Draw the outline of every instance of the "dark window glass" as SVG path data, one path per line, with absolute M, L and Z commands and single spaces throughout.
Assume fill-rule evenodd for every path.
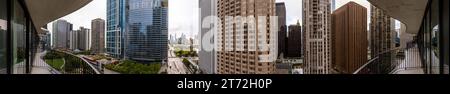
M 430 12 L 432 11 L 427 10 L 426 15 L 425 13 L 424 27 L 423 25 L 424 29 L 423 42 L 424 42 L 423 47 L 424 45 L 424 63 L 426 64 L 427 72 L 427 73 L 431 74 L 432 72 L 431 68 L 432 70 L 430 55 L 431 54 L 430 51 L 430 33 L 432 29 L 431 25 L 429 24 L 431 23 L 430 18 Z
M 6 74 L 6 41 L 7 19 L 6 2 L 7 4 L 6 0 L 0 0 L 0 74 Z
M 439 29 L 439 0 L 432 0 L 430 8 L 431 13 L 430 18 L 431 22 L 430 25 L 431 27 L 430 38 L 431 36 L 430 40 L 431 46 L 428 50 L 430 51 L 431 64 L 432 68 L 432 73 L 435 74 L 439 74 L 440 65 L 439 60 L 439 41 L 438 39 L 440 30 Z
M 26 19 L 25 14 L 22 7 L 19 3 L 18 0 L 14 0 L 12 20 L 11 26 L 12 24 L 13 40 L 12 44 L 13 43 L 12 47 L 13 53 L 13 66 L 14 74 L 21 74 L 25 73 L 25 58 L 26 41 L 25 37 L 26 27 Z
M 443 2 L 442 5 L 443 10 L 442 11 L 442 15 L 441 15 L 443 19 L 440 20 L 443 21 L 442 25 L 441 25 L 443 28 L 444 29 L 440 31 L 448 31 L 443 33 L 445 34 L 441 35 L 441 39 L 444 38 L 446 38 L 444 39 L 448 41 L 441 41 L 441 43 L 445 44 L 449 42 L 448 40 L 449 36 L 449 24 L 450 26 L 449 22 L 450 14 L 449 16 L 450 10 L 450 1 L 448 0 L 440 0 Z M 447 61 L 443 61 L 445 62 L 444 65 L 444 74 L 449 74 L 449 61 Z M 440 48 L 442 49 L 446 49 L 444 50 L 440 50 L 443 51 L 449 51 L 449 46 L 447 45 L 449 44 L 445 45 L 445 48 Z M 447 60 L 448 60 L 449 56 L 449 54 L 448 53 L 444 53 L 444 56 L 440 56 L 443 58 L 447 58 Z

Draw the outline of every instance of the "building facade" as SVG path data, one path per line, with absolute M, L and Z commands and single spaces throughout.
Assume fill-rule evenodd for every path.
M 303 46 L 304 48 L 305 69 L 304 74 L 330 74 L 331 72 L 331 17 L 330 4 L 331 4 L 329 0 L 303 0 L 303 20 L 304 36 L 303 42 L 305 46 Z
M 99 54 L 104 53 L 105 51 L 105 20 L 98 18 L 91 21 L 91 34 L 92 34 L 91 38 L 92 40 L 91 45 L 91 49 L 92 53 Z
M 373 59 L 374 56 L 380 56 L 380 59 L 378 59 L 374 62 L 385 64 L 387 64 L 382 66 L 388 67 L 392 67 L 393 66 L 389 65 L 395 58 L 395 54 L 390 50 L 394 50 L 395 46 L 395 39 L 396 37 L 394 33 L 395 33 L 395 20 L 388 15 L 383 12 L 384 11 L 374 6 L 371 6 L 371 14 L 370 33 L 371 40 L 370 48 L 371 52 L 370 55 Z M 387 73 L 387 71 L 383 71 L 385 72 L 380 72 L 383 73 Z
M 289 28 L 289 32 L 287 40 L 287 47 L 285 57 L 302 57 L 302 50 L 301 52 L 302 46 L 302 42 L 301 44 L 302 38 L 302 27 L 301 27 L 299 22 L 295 25 L 290 25 Z
M 51 49 L 51 33 L 47 30 L 45 31 L 48 33 L 42 34 L 41 42 L 42 46 L 41 45 L 42 49 Z
M 34 69 L 33 66 L 35 59 L 37 53 L 41 51 L 38 47 L 45 34 L 48 33 L 46 30 L 42 30 L 41 27 L 48 23 L 72 12 L 82 7 L 93 0 L 71 0 L 67 1 L 57 0 L 0 0 L 0 74 L 31 74 Z M 71 30 L 67 30 L 65 38 L 59 38 L 62 40 L 56 47 L 67 48 L 67 44 L 63 43 L 67 40 L 67 33 Z M 62 26 L 61 30 L 68 29 L 68 24 Z M 55 39 L 56 32 L 52 34 Z
M 77 41 L 78 45 L 78 49 L 81 51 L 86 51 L 90 50 L 90 29 L 82 27 L 80 27 L 80 28 L 77 33 L 78 33 L 77 35 L 78 39 Z
M 79 45 L 78 40 L 79 42 L 78 32 L 80 32 L 80 30 L 72 30 L 71 32 L 70 30 L 69 36 L 70 50 L 75 51 L 75 50 L 79 50 L 78 45 Z
M 450 0 L 428 0 L 427 6 L 423 17 L 423 21 L 420 25 L 420 30 L 418 31 L 417 38 L 416 42 L 418 43 L 418 47 L 420 52 L 420 57 L 423 58 L 422 62 L 425 74 L 449 74 L 450 68 L 449 69 L 450 55 L 450 40 L 449 42 L 450 36 L 449 28 L 450 26 Z
M 127 26 L 126 21 L 127 23 L 127 4 L 129 0 L 107 0 L 107 17 L 106 36 L 106 51 L 108 55 L 118 58 L 123 58 L 124 56 L 125 42 L 125 35 L 124 35 L 127 29 L 126 26 Z
M 283 52 L 285 56 L 286 52 L 287 47 L 286 49 L 287 34 L 286 17 L 286 8 L 285 3 L 276 3 L 276 16 L 278 16 L 278 27 L 279 25 L 278 30 L 279 28 L 278 35 L 278 56 L 280 56 Z
M 204 27 L 202 26 L 203 22 L 207 23 L 207 20 L 211 21 L 209 23 L 208 21 L 210 28 L 201 28 L 199 33 L 200 37 L 199 42 L 200 40 L 200 50 L 198 54 L 199 56 L 199 68 L 205 73 L 209 74 L 213 74 L 217 73 L 217 59 L 216 52 L 214 48 L 214 45 L 216 45 L 214 33 L 217 28 L 216 23 L 217 25 L 217 21 L 214 21 L 214 18 L 207 18 L 208 16 L 212 16 L 216 17 L 217 15 L 217 0 L 199 0 L 199 7 L 201 11 L 200 16 L 200 26 Z M 209 41 L 204 41 L 203 38 L 209 36 L 211 36 L 210 37 Z M 204 45 L 206 44 L 211 44 L 209 45 Z M 174 40 L 175 42 L 175 37 Z
M 350 74 L 354 72 L 368 62 L 367 51 L 368 44 L 367 35 L 367 10 L 365 7 L 358 4 L 354 2 L 350 2 L 334 11 L 332 15 L 332 55 L 333 69 L 337 70 L 338 73 Z
M 53 29 L 52 33 L 53 37 L 53 48 L 60 49 L 69 49 L 70 47 L 70 41 L 69 34 L 73 29 L 73 24 L 70 23 L 65 20 L 58 20 L 54 22 L 53 23 Z
M 331 12 L 334 12 L 336 9 L 336 0 L 331 0 Z
M 218 0 L 218 15 L 221 20 L 221 26 L 219 26 L 217 37 L 218 41 L 217 45 L 218 53 L 217 51 L 218 59 L 218 67 L 217 69 L 219 74 L 269 74 L 274 73 L 275 69 L 275 65 L 277 50 L 277 43 L 278 22 L 276 16 L 274 18 L 276 9 L 275 6 L 275 0 Z M 235 21 L 239 22 L 243 20 L 234 17 L 249 17 L 246 22 L 235 25 L 233 25 Z M 265 23 L 260 21 L 267 21 Z M 259 30 L 255 28 L 259 27 Z
M 127 38 L 126 39 L 126 58 L 128 59 L 145 62 L 158 61 L 167 60 L 168 44 L 168 11 L 167 0 L 129 0 L 129 9 L 128 20 L 127 27 L 128 25 L 128 30 L 126 34 Z

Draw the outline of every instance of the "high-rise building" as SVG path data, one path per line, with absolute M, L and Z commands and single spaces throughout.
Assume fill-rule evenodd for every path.
M 71 31 L 70 31 L 69 35 L 70 49 L 71 50 L 76 51 L 74 50 L 79 50 L 78 45 L 79 40 L 78 37 L 78 32 L 81 30 L 73 30 Z
M 246 0 L 218 0 L 218 17 L 222 20 L 217 33 L 217 51 L 218 73 L 223 74 L 267 74 L 274 73 L 275 69 L 275 63 L 277 52 L 277 39 L 278 25 L 277 19 L 275 16 L 275 0 L 255 0 L 250 2 Z M 244 21 L 241 19 L 237 19 L 240 18 L 247 17 L 247 21 L 243 23 L 238 23 Z M 233 25 L 234 20 L 239 24 Z
M 85 27 L 80 27 L 80 28 L 77 33 L 79 34 L 77 34 L 78 40 L 77 40 L 78 42 L 78 49 L 82 51 L 85 51 L 90 50 L 90 29 L 84 28 Z
M 92 36 L 91 37 L 92 41 L 91 46 L 91 50 L 92 52 L 97 54 L 104 53 L 105 49 L 105 20 L 98 18 L 91 21 L 91 30 L 92 28 L 91 32 Z
M 129 0 L 107 0 L 107 17 L 106 36 L 106 48 L 107 54 L 117 58 L 123 58 L 124 56 L 124 51 L 125 45 L 124 47 L 125 35 L 124 35 L 127 29 L 126 30 L 127 23 L 126 25 L 127 19 L 127 4 Z
M 374 6 L 371 6 L 371 15 L 370 32 L 371 32 L 370 36 L 371 42 L 370 47 L 371 51 L 370 55 L 373 59 L 375 55 L 376 56 L 380 56 L 380 58 L 373 62 L 375 62 L 383 64 L 387 64 L 382 66 L 386 67 L 391 67 L 390 63 L 394 60 L 394 52 L 393 54 L 391 50 L 393 50 L 395 46 L 395 38 L 396 38 L 394 34 L 395 32 L 395 20 L 386 14 L 385 15 L 384 11 Z M 386 71 L 384 72 L 379 72 L 382 73 L 389 73 Z
M 213 74 L 217 73 L 217 59 L 216 52 L 214 48 L 214 46 L 216 43 L 214 39 L 215 39 L 214 33 L 216 29 L 214 24 L 218 22 L 214 21 L 214 17 L 217 17 L 217 0 L 199 0 L 199 6 L 201 11 L 200 16 L 200 25 L 203 27 L 202 24 L 205 20 L 209 20 L 210 21 L 208 25 L 212 27 L 209 28 L 201 28 L 199 33 L 200 37 L 199 39 L 200 43 L 199 56 L 199 63 L 198 63 L 200 70 L 207 74 Z M 210 36 L 210 37 L 209 41 L 203 41 L 203 39 L 201 38 L 207 37 Z M 209 45 L 204 45 L 206 44 L 211 44 Z M 209 19 L 207 18 L 209 15 Z
M 47 32 L 44 37 L 43 39 L 44 43 L 44 49 L 51 49 L 51 33 L 49 32 Z
M 173 35 L 169 34 L 169 43 L 172 44 L 173 42 Z
M 331 37 L 331 33 L 330 29 L 331 27 L 330 4 L 330 0 L 303 0 L 303 25 L 304 33 L 303 31 L 304 37 L 303 41 L 304 47 L 304 55 L 305 69 L 304 74 L 331 74 Z
M 302 45 L 301 43 L 302 39 L 302 27 L 301 27 L 299 22 L 295 25 L 290 25 L 289 28 L 289 34 L 287 40 L 287 48 L 286 52 L 285 57 L 297 57 L 297 58 L 302 56 L 302 51 L 301 53 Z
M 69 32 L 73 30 L 72 25 L 73 27 L 73 25 L 65 20 L 57 20 L 57 21 L 53 23 L 53 29 L 52 33 L 53 37 L 53 48 L 60 49 L 69 49 L 70 47 Z
M 354 2 L 350 2 L 334 11 L 332 15 L 332 57 L 333 67 L 337 72 L 346 74 L 350 74 L 354 72 L 365 64 L 367 63 L 367 49 L 368 45 L 367 34 L 367 10 L 365 7 L 358 4 Z
M 42 28 L 42 29 L 45 33 L 43 35 L 42 40 L 41 38 L 42 49 L 51 49 L 51 33 L 48 29 L 47 24 L 46 23 Z M 0 23 L 1 25 L 1 21 Z
M 278 30 L 279 28 L 278 35 L 278 53 L 277 57 L 278 56 L 283 53 L 286 54 L 286 51 L 287 47 L 286 49 L 287 34 L 286 17 L 286 10 L 285 3 L 276 3 L 276 16 L 278 16 L 278 27 L 279 25 Z
M 331 12 L 334 12 L 336 9 L 336 0 L 331 0 Z
M 126 39 L 126 58 L 137 61 L 146 62 L 161 61 L 167 59 L 168 41 L 168 11 L 167 0 L 128 0 L 129 5 L 128 18 L 128 30 L 126 34 L 127 38 Z
M 179 44 L 189 45 L 187 44 L 189 44 L 189 40 L 185 34 L 183 33 L 182 33 L 179 39 Z

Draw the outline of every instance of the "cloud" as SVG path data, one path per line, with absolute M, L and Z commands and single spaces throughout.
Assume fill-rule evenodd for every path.
M 302 19 L 302 0 L 277 0 L 277 2 L 284 2 L 286 7 L 286 14 L 287 18 L 286 16 L 287 23 L 285 24 L 289 25 L 293 24 L 297 24 L 298 19 L 299 20 L 301 25 Z
M 198 0 L 169 0 L 169 34 L 175 34 L 180 35 L 183 33 L 189 36 L 195 36 L 198 32 L 198 23 L 199 19 L 198 12 Z M 61 18 L 61 19 L 65 19 L 70 22 L 74 24 L 74 29 L 78 29 L 81 26 L 88 28 L 90 28 L 91 20 L 97 18 L 106 19 L 106 0 L 93 0 L 92 2 L 79 10 L 73 13 Z M 288 25 L 292 24 L 296 24 L 298 20 L 302 21 L 302 0 L 275 0 L 278 2 L 285 2 L 286 6 L 287 18 L 286 16 L 287 21 L 286 21 Z M 336 0 L 336 7 L 338 8 L 347 3 L 353 1 L 364 6 L 368 9 L 368 13 L 370 13 L 370 3 L 365 0 Z M 51 24 L 48 25 L 50 31 L 52 30 Z M 370 21 L 369 15 L 367 20 Z
M 182 34 L 184 34 L 188 36 L 188 37 L 192 37 L 198 33 L 198 28 L 197 26 L 199 18 L 198 13 L 198 0 L 169 0 L 169 34 L 174 35 L 175 33 L 178 37 L 179 36 Z
M 302 0 L 276 0 L 276 2 L 285 2 L 287 15 L 287 25 L 296 24 L 298 19 L 299 21 L 300 19 L 300 24 L 302 24 Z M 361 5 L 366 7 L 368 10 L 368 15 L 370 12 L 370 3 L 365 0 L 336 0 L 336 8 L 338 8 L 342 6 L 351 1 L 353 1 Z M 369 15 L 368 18 L 370 17 Z M 370 21 L 369 19 L 368 21 Z
M 60 19 L 64 19 L 73 24 L 73 29 L 76 30 L 80 28 L 81 26 L 87 28 L 91 29 L 91 20 L 98 18 L 100 18 L 106 20 L 106 8 L 107 0 L 92 0 L 89 4 L 78 10 L 70 14 L 60 18 Z M 49 32 L 52 32 L 52 22 L 47 24 Z M 105 28 L 106 30 L 106 25 Z

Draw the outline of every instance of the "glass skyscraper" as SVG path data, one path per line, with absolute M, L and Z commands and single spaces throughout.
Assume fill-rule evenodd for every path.
M 106 46 L 107 54 L 108 54 L 114 57 L 119 58 L 123 58 L 124 56 L 124 42 L 125 40 L 124 33 L 126 30 L 126 21 L 127 11 L 126 7 L 129 0 L 108 0 L 107 3 L 107 29 L 106 42 L 107 48 Z
M 168 3 L 167 0 L 129 0 L 128 23 L 126 47 L 125 48 L 126 54 L 126 58 L 137 61 L 146 62 L 159 61 L 167 59 L 168 39 L 168 14 L 167 16 L 168 6 L 167 8 Z

